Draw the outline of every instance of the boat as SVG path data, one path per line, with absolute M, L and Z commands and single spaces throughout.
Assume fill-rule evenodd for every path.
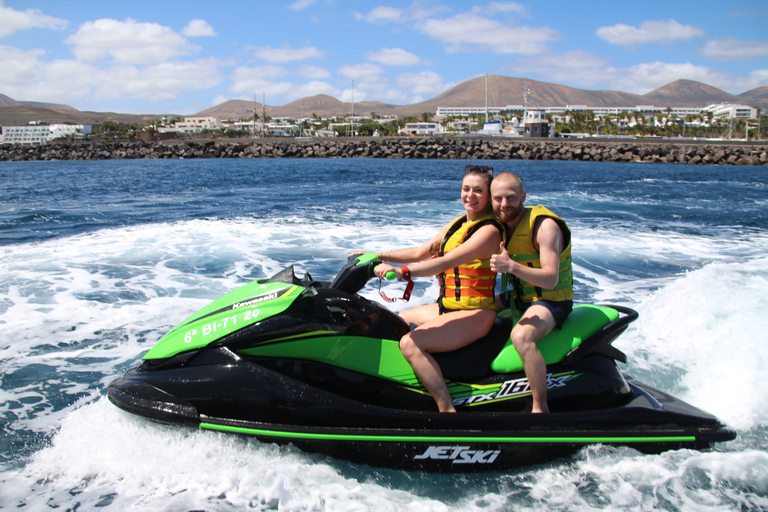
M 121 409 L 157 422 L 253 436 L 265 442 L 290 443 L 305 451 L 379 467 L 432 472 L 470 472 L 505 469 L 547 462 L 571 455 L 589 444 L 627 446 L 648 454 L 678 449 L 712 449 L 715 443 L 732 440 L 737 435 L 715 417 L 672 396 L 623 374 L 616 365 L 627 357 L 611 344 L 639 315 L 629 307 L 586 304 L 576 306 L 563 326 L 538 343 L 547 363 L 549 414 L 523 413 L 531 392 L 519 357 L 508 339 L 515 317 L 507 310 L 499 315 L 489 335 L 458 351 L 437 355 L 458 413 L 442 415 L 400 352 L 398 340 L 411 328 L 387 307 L 357 293 L 375 276 L 374 269 L 380 262 L 372 252 L 350 258 L 331 281 L 316 281 L 308 274 L 299 279 L 291 265 L 270 278 L 254 280 L 216 300 L 174 327 L 151 348 L 140 363 L 108 386 L 108 399 Z

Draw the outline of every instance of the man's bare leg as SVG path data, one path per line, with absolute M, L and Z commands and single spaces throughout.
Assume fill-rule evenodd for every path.
M 546 307 L 533 305 L 528 308 L 512 331 L 510 337 L 523 362 L 523 367 L 531 388 L 532 396 L 531 413 L 545 413 L 549 412 L 547 400 L 547 386 L 546 365 L 542 355 L 535 343 L 545 336 L 555 327 L 556 323 L 550 311 Z

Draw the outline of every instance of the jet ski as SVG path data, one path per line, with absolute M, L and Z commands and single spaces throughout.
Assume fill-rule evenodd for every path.
M 331 282 L 313 280 L 309 273 L 299 280 L 292 266 L 267 279 L 257 279 L 211 303 L 168 332 L 143 358 L 142 363 L 108 385 L 108 398 L 119 408 L 157 422 L 253 436 L 266 442 L 290 443 L 306 451 L 380 467 L 433 472 L 468 472 L 505 469 L 541 463 L 569 456 L 588 444 L 625 445 L 648 454 L 677 449 L 711 449 L 715 443 L 733 440 L 737 435 L 717 418 L 666 393 L 625 376 L 616 365 L 627 357 L 611 344 L 639 315 L 627 307 L 585 304 L 576 306 L 563 326 L 538 343 L 547 364 L 549 414 L 524 414 L 531 391 L 519 357 L 508 337 L 515 319 L 504 312 L 486 337 L 460 350 L 436 355 L 459 413 L 442 415 L 399 350 L 399 340 L 411 327 L 385 306 L 357 294 L 373 276 L 379 261 L 373 253 L 350 258 Z

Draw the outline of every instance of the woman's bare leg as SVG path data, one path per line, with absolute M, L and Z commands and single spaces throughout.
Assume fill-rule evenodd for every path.
M 408 323 L 414 325 L 419 326 L 430 320 L 439 317 L 439 309 L 438 305 L 433 303 L 427 305 L 419 306 L 400 312 L 399 316 L 404 319 Z
M 435 317 L 423 323 L 402 338 L 400 342 L 401 351 L 436 402 L 440 412 L 456 412 L 441 370 L 431 353 L 449 352 L 463 347 L 486 335 L 490 331 L 496 316 L 495 310 L 477 310 L 457 311 Z

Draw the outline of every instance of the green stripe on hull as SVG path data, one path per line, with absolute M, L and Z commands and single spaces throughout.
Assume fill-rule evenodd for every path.
M 606 444 L 668 442 L 696 442 L 695 436 L 675 436 L 641 437 L 624 436 L 612 437 L 499 437 L 495 436 L 483 437 L 451 436 L 402 436 L 338 434 L 326 434 L 303 432 L 289 432 L 273 430 L 247 428 L 207 423 L 200 423 L 201 428 L 249 435 L 314 440 L 341 441 L 405 442 L 456 443 L 482 442 L 505 443 L 569 443 L 590 444 L 601 443 Z

